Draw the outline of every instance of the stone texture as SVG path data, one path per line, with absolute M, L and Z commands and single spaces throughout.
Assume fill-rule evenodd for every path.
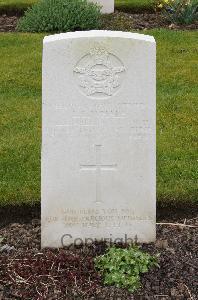
M 89 1 L 97 3 L 101 6 L 102 6 L 102 10 L 101 8 L 102 13 L 108 13 L 106 14 L 113 13 L 114 11 L 114 0 L 89 0 Z
M 108 239 L 131 238 L 137 237 L 140 242 L 150 242 L 155 240 L 156 180 L 155 168 L 156 162 L 155 134 L 156 66 L 155 42 L 153 37 L 132 33 L 100 31 L 90 31 L 61 34 L 45 37 L 43 53 L 43 107 L 42 148 L 42 247 L 60 247 L 64 245 L 73 243 L 76 238 Z

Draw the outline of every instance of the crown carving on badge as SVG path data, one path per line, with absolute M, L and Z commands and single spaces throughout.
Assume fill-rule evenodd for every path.
M 96 64 L 102 64 L 106 62 L 107 62 L 109 54 L 105 48 L 95 47 L 90 50 L 90 54 L 93 58 L 95 60 Z

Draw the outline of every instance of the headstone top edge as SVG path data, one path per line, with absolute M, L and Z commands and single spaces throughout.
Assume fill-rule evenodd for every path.
M 43 44 L 45 44 L 62 40 L 82 38 L 86 38 L 103 37 L 122 38 L 137 40 L 153 43 L 155 44 L 155 40 L 153 36 L 136 33 L 128 32 L 117 31 L 97 30 L 92 30 L 90 31 L 80 31 L 63 33 L 46 36 L 44 37 Z

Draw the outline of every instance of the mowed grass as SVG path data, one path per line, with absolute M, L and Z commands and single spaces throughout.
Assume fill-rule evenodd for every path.
M 37 0 L 0 0 L 0 12 L 13 12 L 18 11 L 20 12 L 25 10 L 30 6 L 39 1 Z
M 192 204 L 196 202 L 198 197 L 197 186 L 198 173 L 196 152 L 197 148 L 197 134 L 198 130 L 197 117 L 197 101 L 198 89 L 197 82 L 198 74 L 197 32 L 160 30 L 152 30 L 147 33 L 155 36 L 157 43 L 157 198 L 161 206 L 172 205 L 184 205 L 184 203 Z M 1 112 L 0 137 L 0 176 L 1 180 L 0 187 L 0 205 L 26 203 L 34 203 L 40 200 L 40 165 L 41 131 L 41 78 L 42 42 L 43 34 L 13 34 L 5 33 L 0 35 L 1 67 L 0 79 L 1 83 L 0 90 L 0 108 Z
M 0 90 L 0 110 L 1 114 L 0 125 L 0 166 L 0 176 L 1 180 L 0 187 L 0 204 L 13 203 L 28 201 L 34 202 L 40 200 L 40 152 L 41 130 L 41 71 L 42 49 L 42 35 L 14 34 L 0 34 L 1 69 L 0 78 L 1 83 Z
M 115 5 L 116 9 L 128 11 L 137 12 L 144 10 L 152 10 L 154 6 L 154 0 L 115 0 Z
M 160 203 L 165 205 L 169 203 L 177 205 L 180 202 L 194 202 L 198 203 L 198 159 L 197 155 L 198 143 L 197 132 L 198 134 L 198 87 L 197 83 L 198 73 L 198 50 L 197 46 L 198 38 L 197 32 L 156 30 L 149 32 L 155 36 L 157 44 L 157 196 Z
M 116 9 L 132 11 L 151 10 L 153 6 L 154 0 L 115 0 L 115 5 Z M 39 1 L 37 0 L 0 0 L 0 11 L 4 12 L 11 11 L 18 11 L 20 12 L 25 10 L 30 6 Z

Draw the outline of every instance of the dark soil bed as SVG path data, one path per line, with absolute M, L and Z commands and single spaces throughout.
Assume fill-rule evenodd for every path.
M 149 12 L 133 14 L 120 12 L 116 12 L 116 13 L 109 15 L 105 15 L 103 18 L 103 25 L 104 29 L 113 30 L 121 30 L 125 31 L 138 30 L 144 30 L 158 28 L 166 28 L 178 30 L 191 30 L 198 29 L 198 22 L 195 23 L 190 25 L 178 25 L 172 24 L 166 20 L 162 14 L 160 13 L 147 13 Z
M 165 20 L 163 16 L 159 13 L 149 13 L 147 12 L 143 13 L 133 14 L 121 12 L 116 11 L 114 14 L 106 15 L 102 16 L 102 29 L 111 30 L 131 31 L 132 30 L 145 30 L 155 28 L 165 28 L 174 29 L 191 30 L 198 29 L 198 21 L 194 24 L 190 25 L 184 25 L 178 26 L 170 23 Z M 17 22 L 19 18 L 19 15 L 9 16 L 11 15 L 2 14 L 4 15 L 0 15 L 0 32 L 12 32 L 16 30 Z
M 7 16 L 5 13 L 4 15 L 0 15 L 0 32 L 11 32 L 15 31 L 18 19 L 20 18 L 16 16 Z
M 4 238 L 0 245 L 0 299 L 23 299 L 27 300 L 46 299 L 62 299 L 66 300 L 77 299 L 145 299 L 153 300 L 182 299 L 198 299 L 198 260 L 197 256 L 198 250 L 198 216 L 188 220 L 179 220 L 178 222 L 196 227 L 161 224 L 157 224 L 157 240 L 155 244 L 141 245 L 143 249 L 153 254 L 160 253 L 159 263 L 161 268 L 154 269 L 142 277 L 142 289 L 135 294 L 131 294 L 125 290 L 112 287 L 105 287 L 102 283 L 102 279 L 98 274 L 94 268 L 93 258 L 97 255 L 104 253 L 107 246 L 103 243 L 94 244 L 82 247 L 76 248 L 53 250 L 46 249 L 41 251 L 40 246 L 40 223 L 39 219 L 33 219 L 27 222 L 11 223 L 7 225 L 3 225 L 0 231 L 0 235 Z

